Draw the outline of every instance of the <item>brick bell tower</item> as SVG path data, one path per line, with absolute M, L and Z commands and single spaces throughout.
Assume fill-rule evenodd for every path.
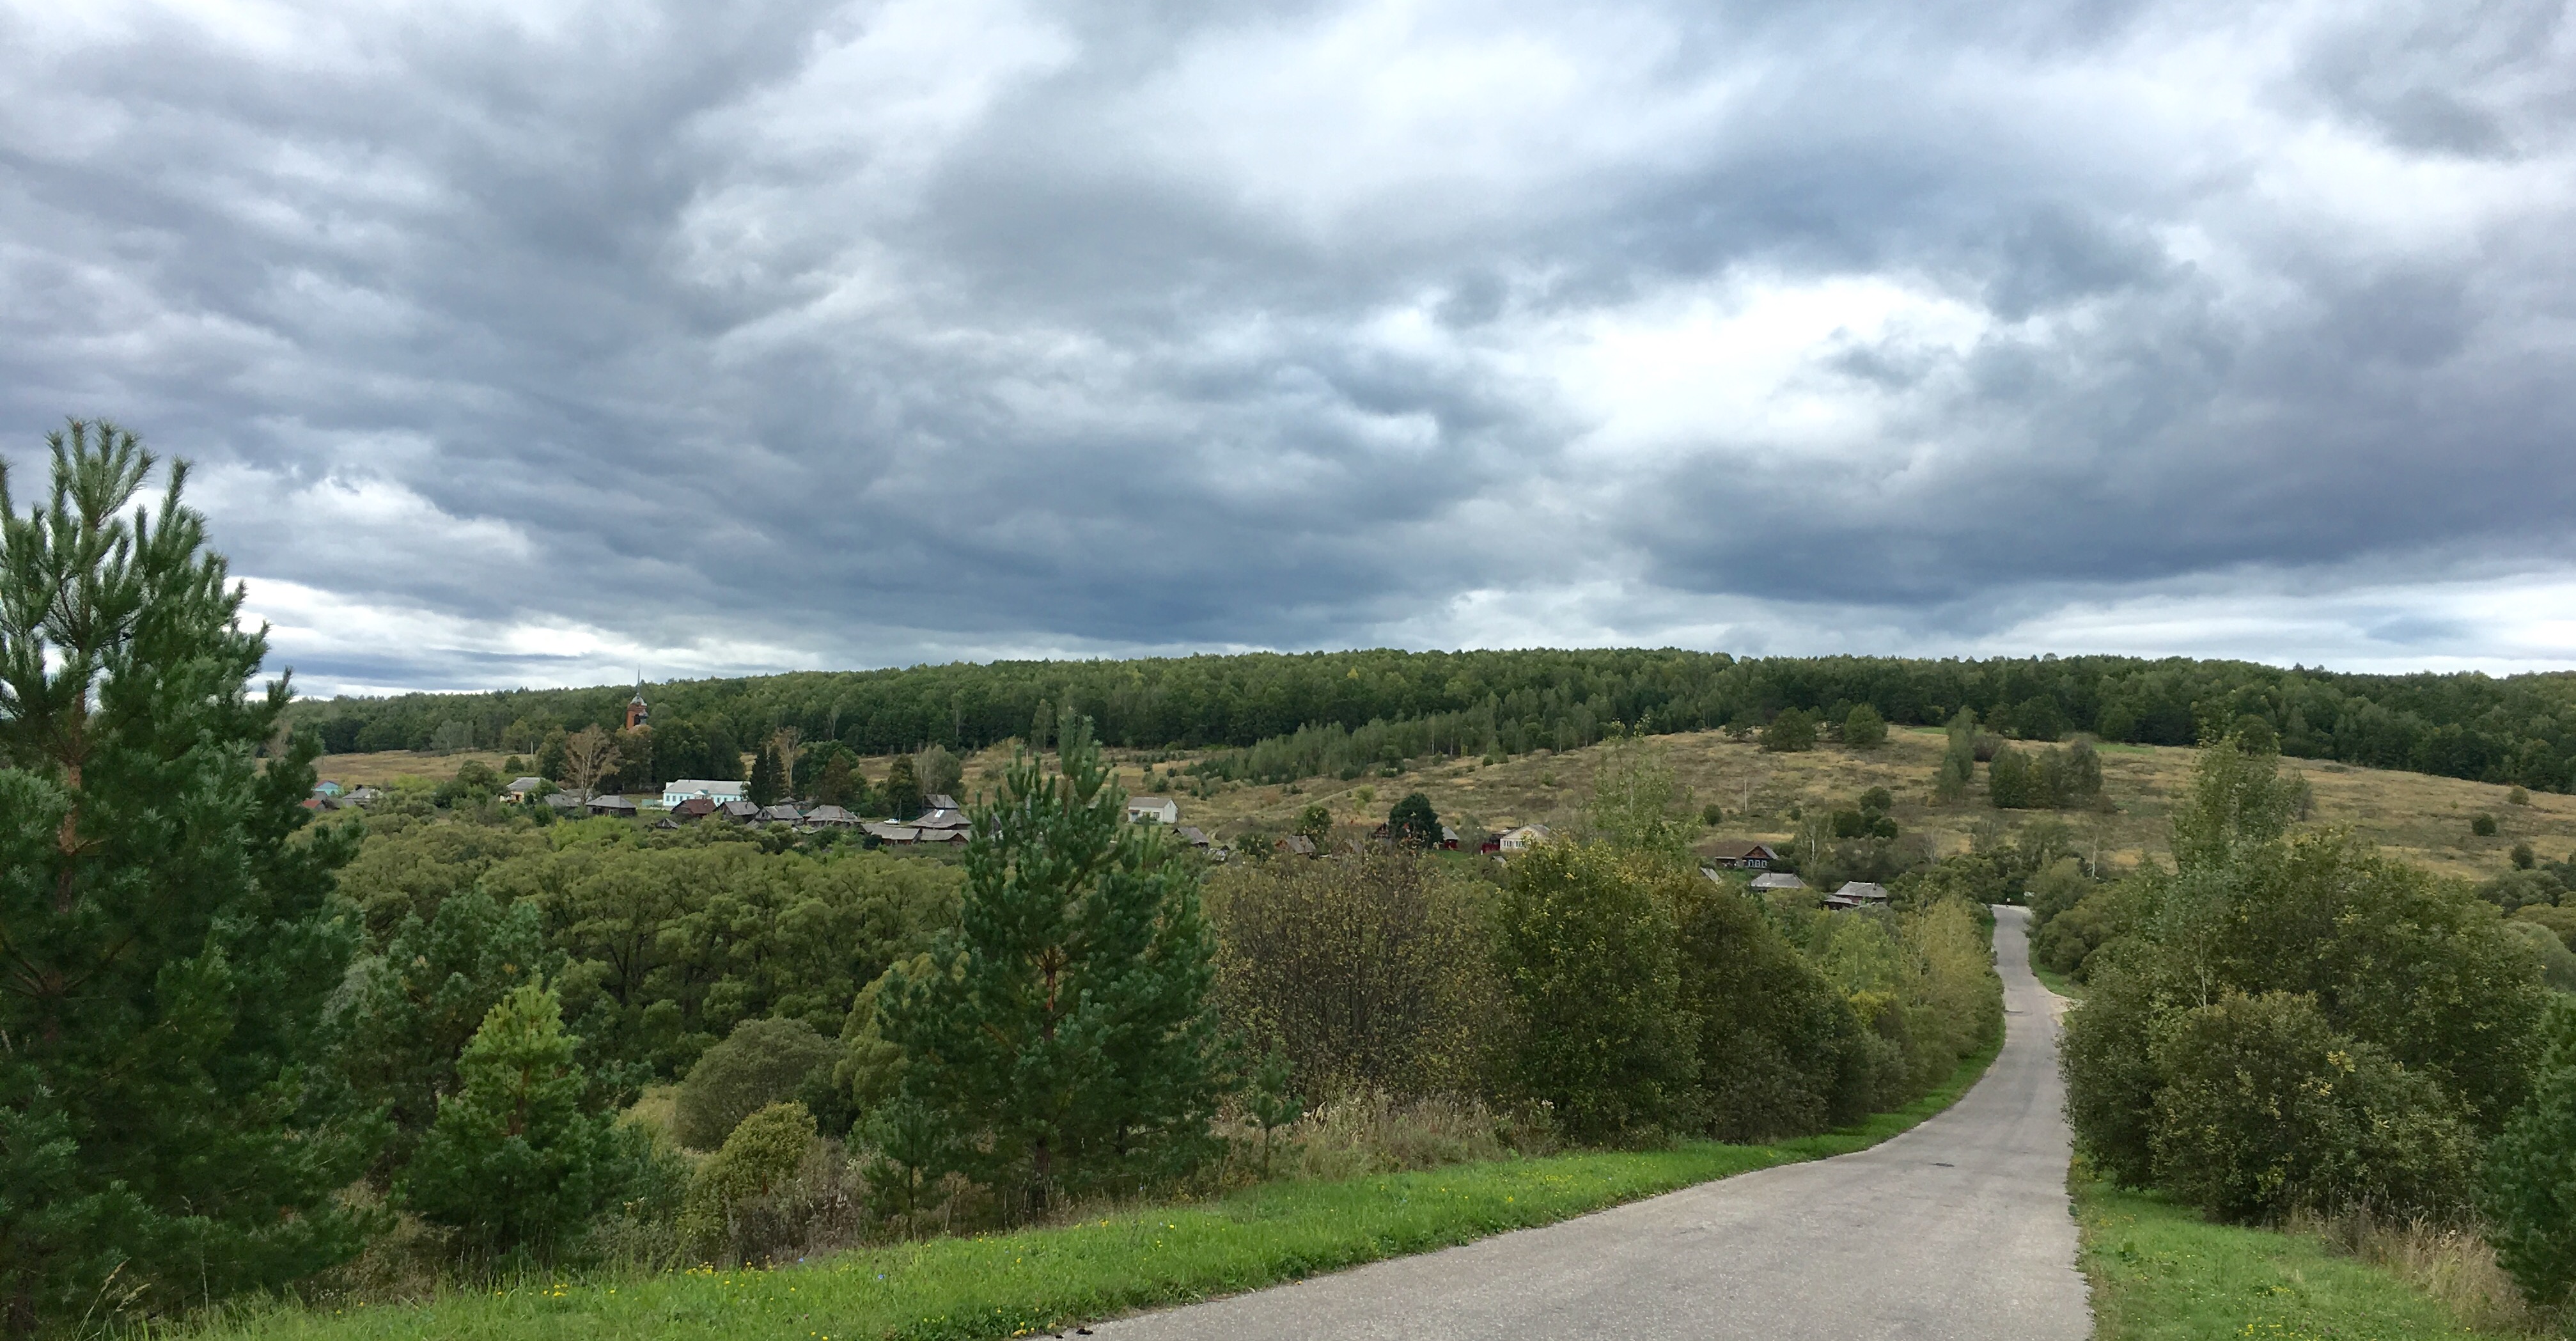
M 649 709 L 642 692 L 640 672 L 634 694 L 626 708 L 625 727 L 630 730 L 646 723 L 649 718 Z

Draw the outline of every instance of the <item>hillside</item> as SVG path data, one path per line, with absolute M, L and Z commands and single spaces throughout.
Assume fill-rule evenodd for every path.
M 1466 833 L 1531 822 L 1560 826 L 1577 818 L 1600 752 L 1597 746 L 1557 754 L 1537 753 L 1486 766 L 1473 758 L 1432 762 L 1397 775 L 1273 785 L 1220 783 L 1198 795 L 1192 778 L 1173 778 L 1205 751 L 1120 751 L 1119 783 L 1131 791 L 1175 794 L 1186 822 L 1227 838 L 1255 825 L 1284 831 L 1305 806 L 1321 799 L 1345 820 L 1375 822 L 1405 792 L 1424 791 L 1444 819 Z M 1706 839 L 1788 839 L 1796 828 L 1789 811 L 1843 805 L 1869 786 L 1884 786 L 1898 799 L 1893 818 L 1909 832 L 1929 833 L 1943 853 L 1963 849 L 1980 824 L 2017 828 L 2051 812 L 1996 811 L 1985 800 L 1982 783 L 1962 804 L 1932 804 L 1928 787 L 1943 746 L 1940 731 L 1899 728 L 1878 750 L 1861 752 L 1826 743 L 1806 753 L 1767 754 L 1714 730 L 1655 737 L 1699 806 L 1715 802 L 1727 817 Z M 2510 805 L 2507 786 L 2313 760 L 2291 760 L 2313 785 L 2315 822 L 2348 824 L 2397 854 L 2444 873 L 2478 880 L 2505 869 L 2512 844 L 2528 841 L 2546 858 L 2576 850 L 2576 796 L 2533 791 L 2526 806 Z M 2163 851 L 2168 805 L 2188 777 L 2193 750 L 2174 746 L 2101 745 L 2108 813 L 2063 812 L 2085 846 L 2117 866 Z M 444 756 L 397 751 L 325 757 L 321 775 L 346 783 L 384 783 L 402 775 L 444 780 L 470 758 L 498 768 L 504 757 L 483 751 Z M 966 760 L 968 790 L 997 778 L 1009 752 L 996 746 Z M 2472 836 L 2470 818 L 2483 811 L 2500 821 L 2495 837 Z M 882 780 L 889 758 L 866 759 L 862 772 Z

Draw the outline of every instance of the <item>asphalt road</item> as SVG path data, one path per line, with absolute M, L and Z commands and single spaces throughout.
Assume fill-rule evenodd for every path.
M 1999 908 L 1995 942 L 2007 1011 L 2007 1043 L 1984 1079 L 1946 1113 L 1866 1152 L 1738 1176 L 1561 1223 L 1212 1302 L 1094 1325 L 1103 1341 L 1313 1341 L 1584 1338 L 1974 1338 L 1980 1341 L 2079 1341 L 2091 1333 L 2086 1287 L 2075 1267 L 2077 1240 L 2064 1186 L 2069 1144 L 2054 1053 L 2054 1000 L 2027 970 L 2026 910 Z

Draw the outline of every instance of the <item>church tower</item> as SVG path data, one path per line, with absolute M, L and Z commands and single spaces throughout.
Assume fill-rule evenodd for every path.
M 634 695 L 627 706 L 625 718 L 625 727 L 630 730 L 646 723 L 649 717 L 649 709 L 642 692 L 642 683 L 639 675 Z

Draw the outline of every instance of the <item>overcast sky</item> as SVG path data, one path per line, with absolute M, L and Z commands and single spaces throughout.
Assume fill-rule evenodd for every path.
M 47 428 L 104 414 L 199 467 L 194 492 L 305 692 L 497 687 L 1016 656 L 1363 646 L 1668 645 L 1762 652 L 2190 654 L 2373 670 L 2576 666 L 2576 34 L 2561 3 L 1873 3 L 1036 5 L 996 0 L 624 4 L 0 1 L 0 448 L 23 500 Z

